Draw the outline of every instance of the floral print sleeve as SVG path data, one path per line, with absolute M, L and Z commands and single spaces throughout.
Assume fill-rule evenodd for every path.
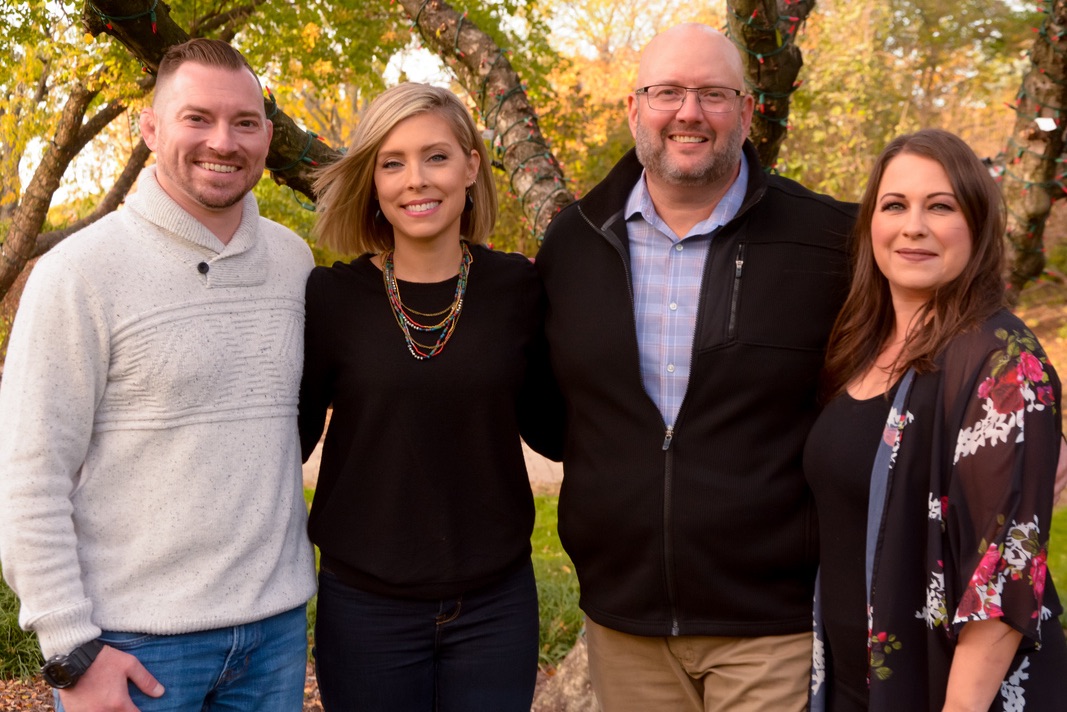
M 970 370 L 970 377 L 954 378 L 959 369 L 951 349 L 945 361 L 946 393 L 949 414 L 961 414 L 962 427 L 958 433 L 946 495 L 930 497 L 938 503 L 948 550 L 943 553 L 955 563 L 944 568 L 955 580 L 945 581 L 947 610 L 956 629 L 969 621 L 999 618 L 1030 637 L 1037 639 L 1047 576 L 1046 563 L 1053 480 L 1059 448 L 1059 417 L 1056 404 L 1057 380 L 1036 338 L 1025 327 L 997 328 L 984 366 Z

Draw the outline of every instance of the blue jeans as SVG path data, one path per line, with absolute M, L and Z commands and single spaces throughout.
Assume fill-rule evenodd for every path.
M 307 657 L 306 608 L 302 606 L 260 621 L 231 627 L 177 635 L 155 635 L 105 631 L 99 639 L 107 645 L 135 656 L 166 688 L 161 698 L 149 698 L 131 684 L 128 689 L 134 705 L 142 712 L 180 711 L 185 712 L 300 712 L 303 707 Z M 56 694 L 56 712 L 64 712 Z
M 529 563 L 501 583 L 445 600 L 411 600 L 375 595 L 344 584 L 328 571 L 320 572 L 314 653 L 321 700 L 327 712 L 472 712 L 482 710 L 497 712 L 529 712 L 534 693 L 538 655 L 538 614 L 537 593 L 532 567 Z

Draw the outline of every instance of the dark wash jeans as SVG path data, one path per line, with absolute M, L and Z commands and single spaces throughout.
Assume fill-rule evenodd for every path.
M 539 628 L 537 594 L 532 567 L 530 563 L 498 584 L 464 594 L 459 598 L 439 600 L 400 599 L 368 593 L 344 584 L 328 571 L 320 572 L 314 655 L 322 703 L 326 712 L 512 712 L 528 712 L 532 703 L 537 669 Z

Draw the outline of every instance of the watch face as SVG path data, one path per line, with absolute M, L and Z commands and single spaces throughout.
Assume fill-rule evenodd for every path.
M 61 662 L 54 662 L 50 661 L 43 666 L 42 670 L 42 674 L 46 682 L 53 688 L 64 689 L 70 687 L 76 681 L 76 677 L 72 675 L 65 664 Z

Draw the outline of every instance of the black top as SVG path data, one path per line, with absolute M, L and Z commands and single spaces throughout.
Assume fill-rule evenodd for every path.
M 863 602 L 823 605 L 825 633 L 830 634 L 829 614 L 841 619 L 837 629 L 851 631 L 842 651 L 824 635 L 816 637 L 812 685 L 818 690 L 822 678 L 832 691 L 836 679 L 849 674 L 848 686 L 856 686 L 855 662 L 867 663 L 869 712 L 942 710 L 960 629 L 971 621 L 998 619 L 1024 634 L 989 710 L 1061 710 L 1067 697 L 1067 641 L 1057 619 L 1062 610 L 1047 564 L 1047 547 L 1061 428 L 1059 379 L 1033 334 L 1014 315 L 1002 310 L 976 328 L 955 336 L 937 358 L 935 370 L 917 375 L 895 421 L 900 435 L 886 475 L 886 498 L 875 541 L 868 650 L 854 648 L 855 632 L 868 628 Z M 813 428 L 807 451 L 812 464 L 811 479 L 823 529 L 863 543 L 866 537 L 866 499 L 830 488 L 813 452 L 835 459 L 862 430 L 858 420 L 825 437 L 842 404 L 829 403 Z M 849 581 L 841 589 L 856 602 L 864 584 L 863 566 L 834 551 L 834 537 L 823 537 L 821 555 L 822 592 L 834 596 L 828 581 Z M 834 478 L 839 487 L 851 488 L 872 470 L 868 460 L 860 472 Z M 885 423 L 872 420 L 857 446 L 862 448 L 885 432 Z M 849 465 L 844 459 L 833 468 L 842 472 Z M 853 708 L 829 705 L 831 712 Z
M 534 448 L 555 456 L 548 441 L 558 424 L 542 334 L 543 293 L 535 271 L 527 258 L 474 246 L 463 309 L 453 336 L 440 354 L 422 362 L 411 356 L 389 304 L 380 271 L 366 255 L 350 263 L 314 269 L 308 281 L 304 377 L 301 385 L 300 432 L 305 460 L 320 437 L 329 404 L 333 404 L 308 531 L 330 568 L 349 584 L 382 595 L 418 598 L 448 597 L 495 582 L 528 560 L 534 510 L 519 437 L 521 433 Z M 424 312 L 435 312 L 451 304 L 456 278 L 437 284 L 399 283 L 404 304 Z M 424 334 L 415 337 L 428 345 L 434 338 Z M 442 317 L 417 317 L 426 323 Z
M 865 539 L 856 534 L 866 529 L 871 472 L 881 434 L 891 407 L 894 392 L 859 401 L 846 394 L 829 402 L 811 431 L 804 451 L 804 470 L 820 511 L 830 515 L 818 517 L 821 558 L 837 565 L 821 568 L 819 595 L 822 605 L 828 647 L 832 652 L 833 671 L 829 676 L 829 708 L 837 712 L 867 709 L 867 645 L 865 575 Z

